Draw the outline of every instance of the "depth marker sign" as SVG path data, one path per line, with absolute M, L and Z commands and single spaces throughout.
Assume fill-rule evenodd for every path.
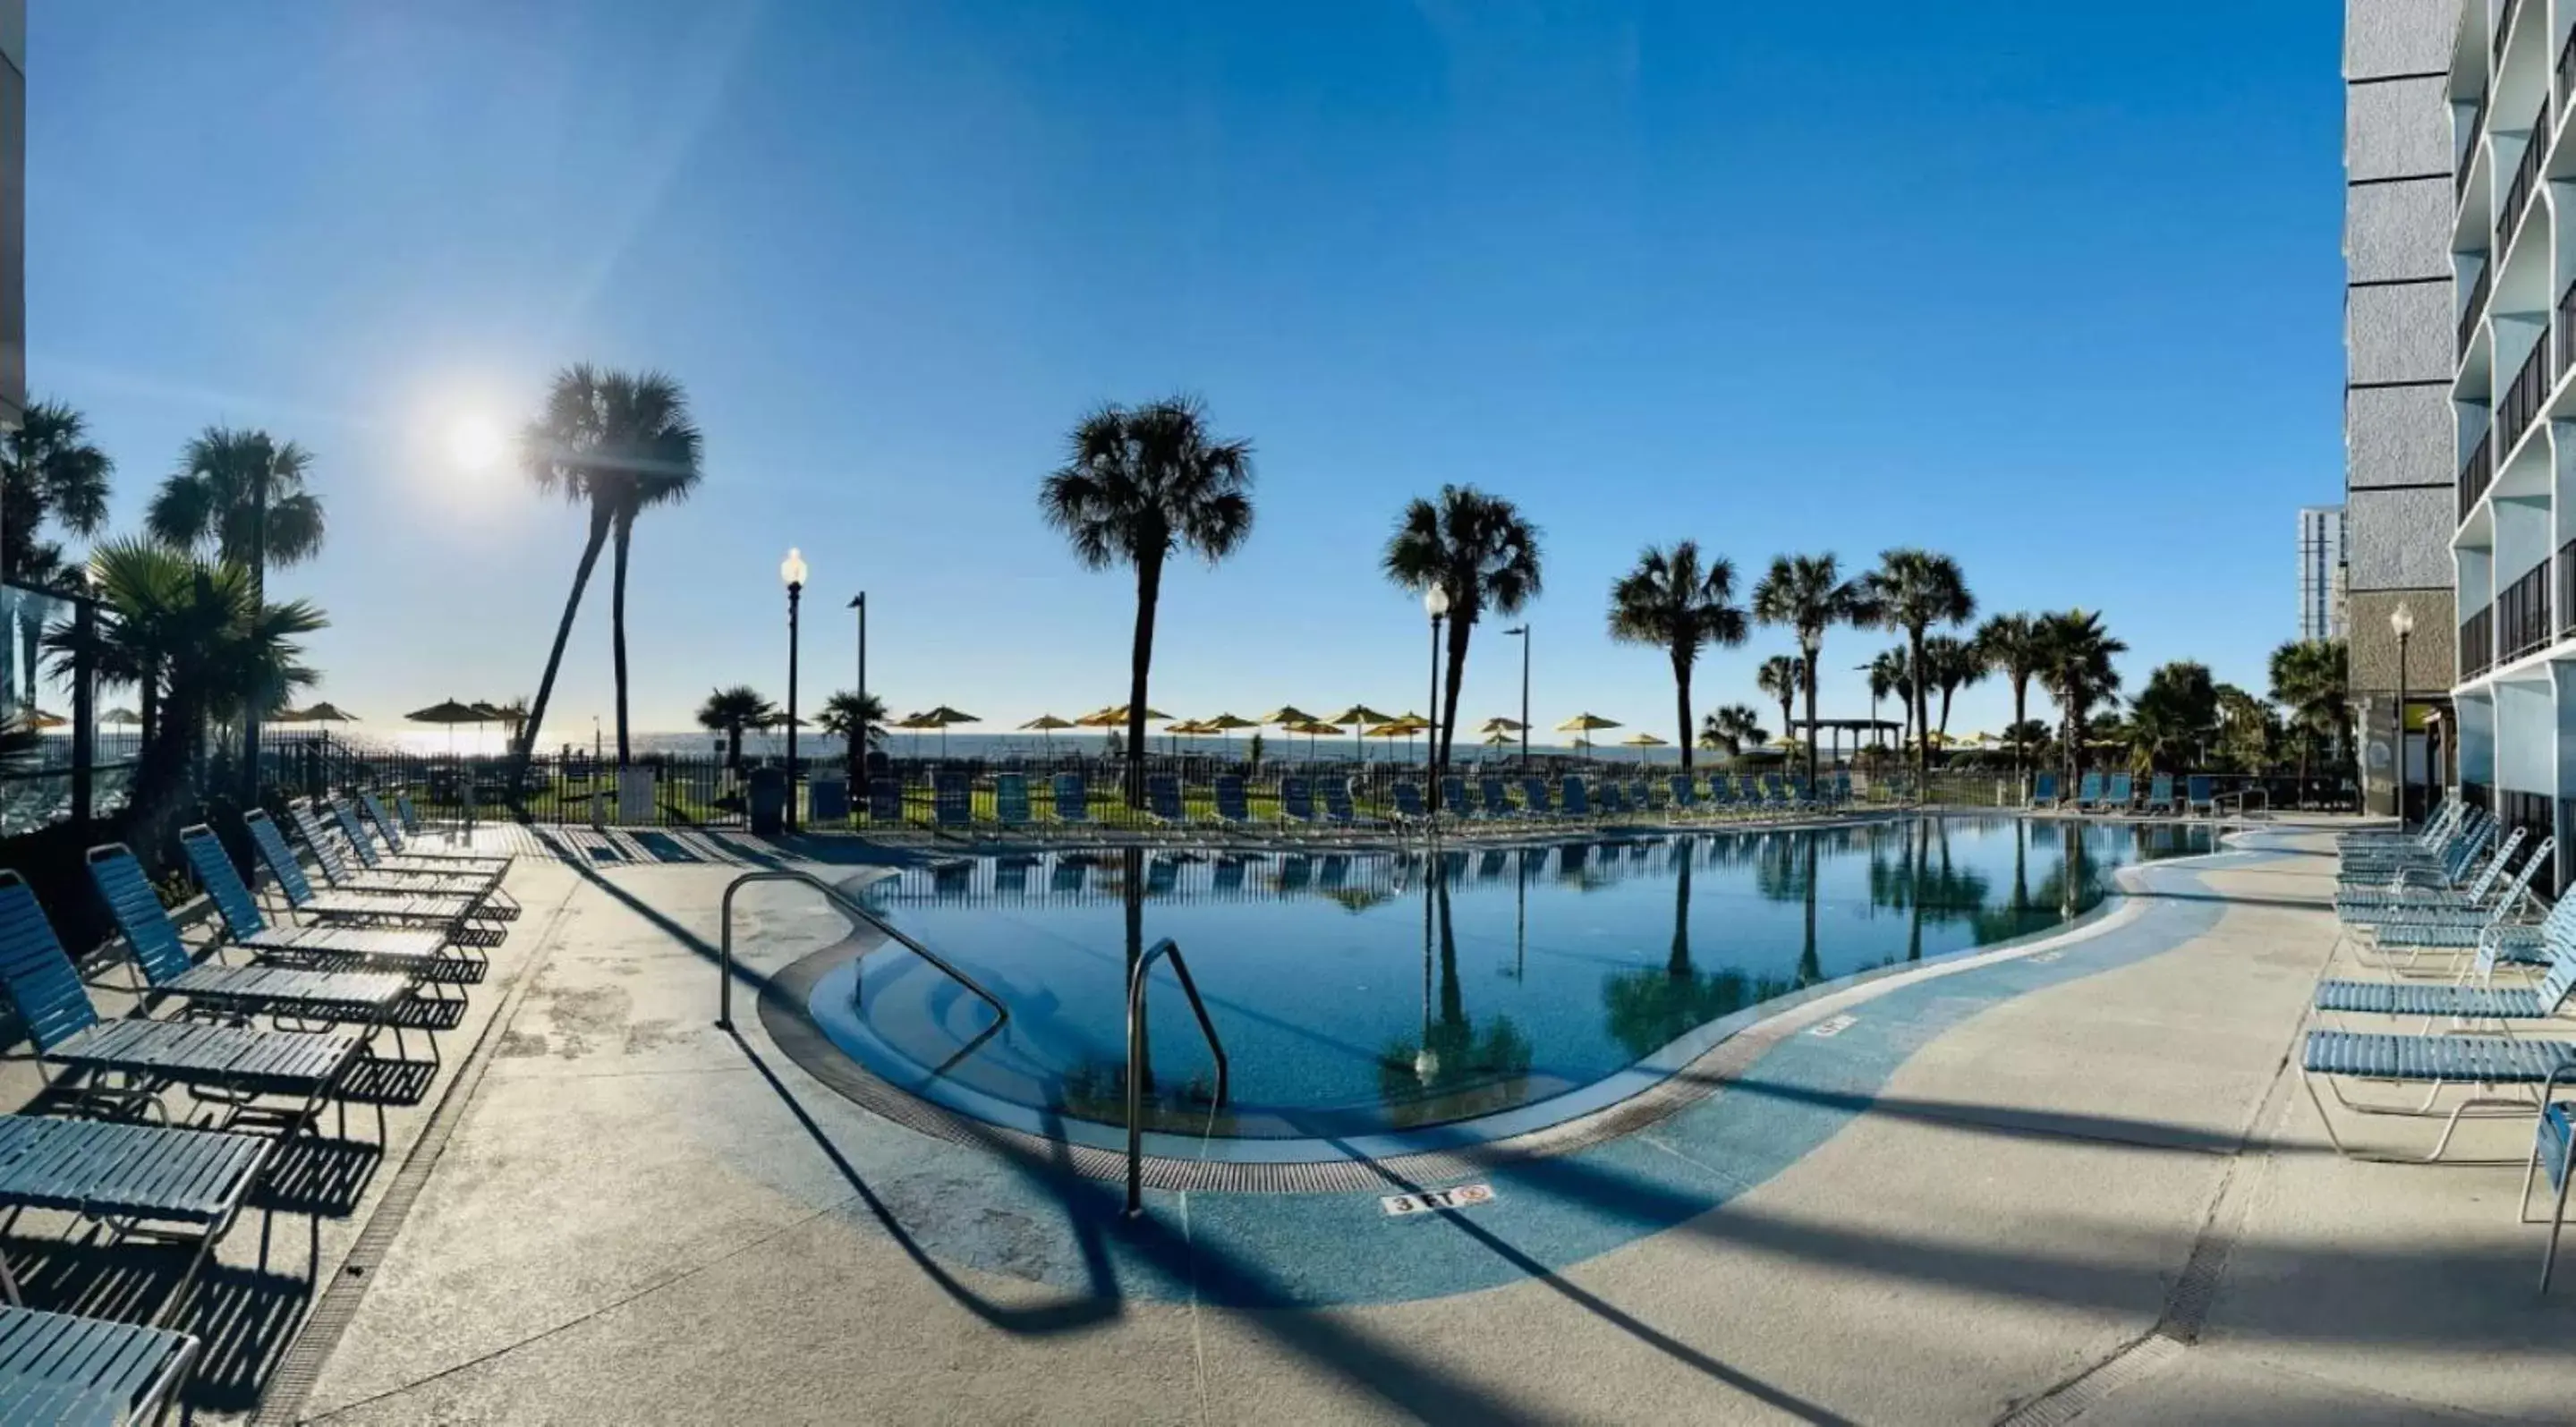
M 1495 1194 L 1490 1184 L 1478 1183 L 1422 1193 L 1385 1196 L 1381 1198 L 1382 1211 L 1389 1216 L 1405 1216 L 1434 1211 L 1460 1209 L 1493 1202 Z

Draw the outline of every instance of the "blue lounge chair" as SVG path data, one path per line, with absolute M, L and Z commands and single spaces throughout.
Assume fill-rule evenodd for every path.
M 501 920 L 515 919 L 520 913 L 520 905 L 502 886 L 509 864 L 504 860 L 455 857 L 414 857 L 389 849 L 380 852 L 350 800 L 337 798 L 327 803 L 344 841 L 360 863 L 359 875 L 415 877 L 442 880 L 462 888 L 476 889 L 484 897 L 490 914 Z
M 2547 1294 L 2566 1214 L 2571 1182 L 2576 1176 L 2576 1140 L 2576 1102 L 2555 1099 L 2560 1079 L 2553 1076 L 2542 1088 L 2539 1112 L 2535 1124 L 2535 1143 L 2517 1216 L 2528 1222 L 2528 1205 L 2533 1183 L 2544 1169 L 2556 1194 L 2540 1280 L 2540 1291 Z
M 1282 775 L 1280 783 L 1280 811 L 1283 825 L 1293 822 L 1302 826 L 1314 826 L 1318 820 L 1314 802 L 1312 786 L 1305 775 Z
M 86 1072 L 93 1082 L 82 1087 L 80 1103 L 131 1116 L 166 1082 L 184 1085 L 226 1107 L 221 1130 L 246 1121 L 267 1121 L 292 1134 L 307 1126 L 362 1054 L 362 1037 L 353 1033 L 272 1031 L 200 1021 L 168 1022 L 134 1018 L 102 1020 L 31 890 L 14 871 L 0 870 L 0 978 L 34 1045 L 40 1074 L 50 1080 L 52 1071 Z M 279 1096 L 296 1102 L 290 1111 L 259 1105 L 253 1097 Z M 96 1083 L 102 1077 L 124 1077 L 129 1083 L 113 1087 Z
M 480 920 L 501 921 L 516 916 L 516 906 L 502 903 L 493 894 L 496 880 L 482 876 L 465 876 L 443 873 L 381 873 L 349 865 L 331 831 L 322 826 L 306 799 L 289 804 L 288 814 L 298 834 L 332 888 L 344 891 L 401 895 L 428 895 L 464 898 L 473 904 L 473 915 Z
M 1455 819 L 1464 819 L 1475 815 L 1465 779 L 1462 775 L 1451 774 L 1440 777 L 1439 784 L 1442 814 Z
M 2150 813 L 2161 812 L 2171 814 L 2177 811 L 2174 783 L 2171 774 L 2157 773 L 2152 775 L 2144 810 Z
M 2081 775 L 2075 804 L 2079 812 L 2093 811 L 2103 800 L 2103 778 L 2099 772 L 2087 771 Z
M 1849 772 L 1837 773 L 1832 781 L 1829 799 L 1831 805 L 1837 808 L 1847 806 L 1853 801 L 1853 786 Z
M 397 858 L 405 861 L 476 869 L 495 868 L 506 871 L 515 860 L 508 854 L 484 854 L 460 850 L 426 849 L 410 846 L 403 831 L 388 813 L 380 797 L 371 791 L 357 794 L 357 800 L 386 849 Z
M 2490 855 L 2485 834 L 2463 842 L 2447 852 L 2444 862 L 2428 868 L 2360 869 L 2338 872 L 2337 911 L 2424 901 L 2436 893 L 2450 894 L 2475 887 L 2481 896 L 2521 846 L 2527 830 L 2516 827 Z M 2485 831 L 2489 835 L 2496 829 L 2491 824 Z
M 1630 779 L 1627 785 L 1627 795 L 1631 811 L 1640 815 L 1652 812 L 1652 786 L 1644 776 Z
M 1587 819 L 1593 816 L 1587 780 L 1582 775 L 1568 774 L 1561 781 L 1562 812 L 1565 817 Z
M 1408 780 L 1397 782 L 1390 790 L 1397 822 L 1411 824 L 1428 824 L 1432 819 L 1419 785 Z
M 1367 821 L 1357 815 L 1353 799 L 1351 780 L 1343 778 L 1326 778 L 1318 789 L 1327 823 L 1334 827 L 1346 829 L 1359 827 Z
M 1005 829 L 1017 829 L 1031 826 L 1034 822 L 1025 773 L 1016 772 L 997 772 L 995 776 L 995 799 L 996 821 Z
M 1762 774 L 1759 783 L 1760 805 L 1773 811 L 1787 811 L 1792 804 L 1787 786 L 1780 773 Z
M 1068 827 L 1081 827 L 1091 825 L 1087 787 L 1081 773 L 1065 772 L 1054 775 L 1051 781 L 1052 813 L 1057 824 Z
M 0 1309 L 0 1382 L 7 1386 L 12 1421 L 75 1427 L 163 1421 L 199 1354 L 199 1340 L 179 1332 L 9 1306 Z
M 891 827 L 899 826 L 904 821 L 904 801 L 902 785 L 897 778 L 882 775 L 871 778 L 868 783 L 865 809 L 866 817 L 871 823 Z
M 2103 801 L 2106 811 L 2128 811 L 2134 800 L 2133 775 L 2125 771 L 2109 775 Z
M 374 1026 L 388 1022 L 394 1009 L 412 996 L 412 982 L 403 975 L 386 972 L 312 970 L 278 966 L 228 966 L 212 958 L 200 964 L 191 953 L 132 853 L 120 843 L 91 848 L 87 858 L 92 880 L 129 947 L 151 997 L 178 996 L 199 1007 L 245 1014 L 287 1014 L 302 1022 Z
M 1624 817 L 1628 813 L 1624 787 L 1615 779 L 1605 779 L 1598 793 L 1596 812 L 1603 817 Z
M 1187 820 L 1179 779 L 1171 774 L 1154 774 L 1146 779 L 1147 811 L 1149 817 L 1162 826 L 1177 827 Z
M 2464 1115 L 2472 1109 L 2501 1107 L 2532 1108 L 2530 1096 L 2496 1094 L 2507 1089 L 2543 1091 L 2576 1068 L 2576 1043 L 2521 1037 L 2435 1033 L 2420 1035 L 2314 1030 L 2305 1035 L 2300 1074 L 2337 1152 L 2360 1160 L 2396 1158 L 2346 1145 L 2317 1085 L 2347 1079 L 2420 1084 L 2430 1090 L 2422 1105 L 2403 1107 L 2356 1104 L 2335 1091 L 2337 1100 L 2358 1113 L 2418 1117 L 2429 1115 L 2443 1090 L 2465 1087 L 2473 1093 L 2452 1110 L 2431 1150 L 2418 1158 L 2426 1162 L 2439 1160 Z
M 1698 808 L 1699 801 L 1694 776 L 1684 773 L 1668 774 L 1670 808 L 1678 815 L 1686 815 Z
M 1524 815 L 1533 818 L 1553 818 L 1557 815 L 1548 786 L 1544 779 L 1532 776 L 1521 779 Z
M 1521 815 L 1510 799 L 1503 779 L 1497 776 L 1480 778 L 1478 785 L 1482 803 L 1481 816 L 1491 820 L 1508 820 Z
M 232 1225 L 266 1168 L 278 1142 L 265 1136 L 116 1121 L 9 1115 L 0 1117 L 0 1206 L 12 1219 L 28 1208 L 58 1212 L 99 1224 L 118 1238 L 132 1233 L 196 1246 L 190 1262 L 152 1320 L 157 1324 L 181 1303 L 216 1243 Z M 18 1416 L 37 1402 L 21 1374 L 41 1365 L 23 1356 L 13 1335 L 24 1308 L 0 1309 L 0 1408 L 11 1409 L 5 1421 L 115 1422 L 140 1418 Z M 0 1285 L 16 1300 L 15 1278 L 0 1264 Z
M 2215 817 L 2215 778 L 2209 775 L 2186 775 L 2184 813 L 2204 812 Z
M 1239 775 L 1221 774 L 1216 777 L 1213 784 L 1214 822 L 1230 830 L 1248 829 L 1253 821 L 1249 807 L 1246 781 Z
M 971 779 L 963 773 L 944 772 L 933 775 L 933 828 L 945 831 L 965 830 L 971 828 Z
M 328 923 L 389 927 L 428 927 L 441 933 L 451 948 L 480 960 L 478 948 L 498 943 L 507 929 L 476 919 L 477 899 L 452 895 L 387 893 L 334 889 L 318 892 L 305 876 L 301 865 L 263 809 L 251 809 L 242 819 L 263 865 L 291 909 L 310 919 Z
M 2488 982 L 2453 982 L 2328 980 L 2318 983 L 2313 998 L 2314 1009 L 2324 1013 L 2414 1017 L 2451 1022 L 2454 1028 L 2475 1024 L 2549 1020 L 2562 1015 L 2576 986 L 2576 942 L 2561 925 L 2548 934 L 2550 961 L 2545 976 L 2534 985 L 2498 985 Z
M 183 829 L 180 841 L 194 873 L 216 908 L 228 943 L 265 958 L 291 960 L 299 963 L 387 967 L 419 979 L 446 980 L 456 968 L 471 966 L 454 955 L 441 932 L 426 930 L 318 925 L 271 927 L 211 828 L 201 824 Z

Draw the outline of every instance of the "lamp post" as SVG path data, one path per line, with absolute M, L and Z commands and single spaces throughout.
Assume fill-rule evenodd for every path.
M 1814 713 L 1814 693 L 1817 676 L 1816 662 L 1820 648 L 1822 631 L 1815 629 L 1801 629 L 1800 641 L 1804 663 L 1804 689 L 1808 707 L 1806 754 L 1808 782 L 1812 788 L 1817 772 L 1817 755 Z
M 1442 724 L 1439 695 L 1440 639 L 1441 626 L 1450 608 L 1449 594 L 1442 585 L 1435 583 L 1425 592 L 1423 604 L 1430 621 L 1429 697 L 1431 773 L 1428 806 L 1435 819 L 1440 810 L 1441 734 Z
M 1878 743 L 1877 715 L 1879 710 L 1880 694 L 1875 684 L 1870 684 L 1871 702 L 1871 732 L 1873 745 Z M 1870 673 L 1872 666 L 1867 664 L 1853 666 L 1853 671 L 1862 673 L 1865 677 Z M 1856 738 L 1854 763 L 1857 764 L 1858 741 Z
M 854 746 L 857 765 L 849 771 L 853 806 L 864 806 L 869 751 L 866 680 L 867 616 L 866 592 L 862 591 L 850 601 L 848 608 L 856 611 L 857 637 L 856 647 L 857 735 Z
M 1531 627 L 1525 623 L 1502 631 L 1504 635 L 1519 638 L 1523 645 L 1523 662 L 1521 688 L 1520 736 L 1522 769 L 1526 772 L 1529 762 L 1530 683 L 1530 649 Z
M 2390 626 L 2398 641 L 2398 688 L 2396 708 L 2395 760 L 2396 764 L 2396 814 L 2402 828 L 2407 820 L 2409 774 L 2407 764 L 2408 647 L 2414 625 L 2414 618 L 2408 605 L 2401 602 L 2390 615 Z
M 801 593 L 808 574 L 808 568 L 798 549 L 792 546 L 778 569 L 786 587 L 788 604 L 789 659 L 786 714 L 786 795 L 783 828 L 792 835 L 797 829 L 796 792 L 798 665 L 798 639 Z

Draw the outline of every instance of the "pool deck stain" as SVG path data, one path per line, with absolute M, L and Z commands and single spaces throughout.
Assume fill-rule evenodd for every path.
M 593 866 L 531 958 L 538 977 L 510 1017 L 488 1071 L 303 1407 L 339 1422 L 1651 1420 L 1996 1421 L 2130 1352 L 2170 1316 L 2185 1264 L 2218 1233 L 2231 1249 L 2188 1347 L 2145 1358 L 2086 1420 L 2557 1418 L 2576 1387 L 2576 1293 L 2532 1297 L 2538 1240 L 2510 1223 L 2508 1171 L 2408 1169 L 2335 1160 L 2282 1069 L 2333 934 L 2324 838 L 2289 835 L 2268 851 L 2139 869 L 2135 910 L 1943 975 L 1890 977 L 1805 1002 L 1715 1093 L 1642 1132 L 1572 1153 L 1493 1166 L 1491 1203 L 1392 1218 L 1377 1194 L 1154 1193 L 1142 1221 L 1119 1216 L 1119 1190 L 894 1126 L 809 1078 L 745 1015 L 735 1036 L 711 1028 L 716 898 L 735 866 Z M 745 891 L 763 926 L 739 991 L 843 932 L 787 887 Z M 2513 1152 L 2518 1125 L 2472 1127 Z

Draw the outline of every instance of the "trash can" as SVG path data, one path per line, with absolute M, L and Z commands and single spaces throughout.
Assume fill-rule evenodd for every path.
M 847 782 L 837 778 L 817 778 L 808 785 L 807 805 L 808 823 L 817 828 L 838 826 L 849 822 L 849 791 Z
M 786 776 L 783 768 L 763 767 L 751 770 L 748 782 L 748 804 L 750 831 L 758 836 L 775 836 L 783 833 L 786 790 Z

